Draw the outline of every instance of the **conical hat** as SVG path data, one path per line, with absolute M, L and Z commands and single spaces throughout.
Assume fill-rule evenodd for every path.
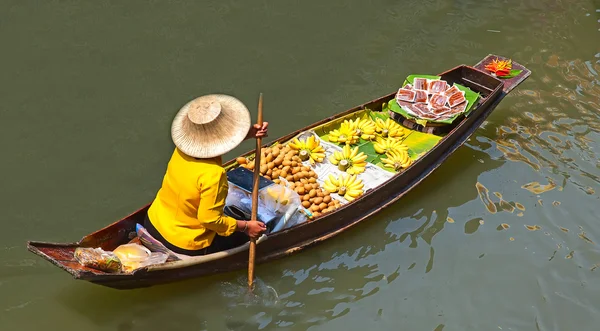
M 183 153 L 196 158 L 209 158 L 222 155 L 230 151 L 241 143 L 249 132 L 251 125 L 250 113 L 244 104 L 234 97 L 220 94 L 213 94 L 199 97 L 189 102 L 181 108 L 174 118 L 171 128 L 171 135 L 174 143 Z

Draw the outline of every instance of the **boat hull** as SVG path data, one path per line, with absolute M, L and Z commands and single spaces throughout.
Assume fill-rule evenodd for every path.
M 382 210 L 400 199 L 434 171 L 476 131 L 502 100 L 514 87 L 529 75 L 528 70 L 518 83 L 509 82 L 505 83 L 489 75 L 489 82 L 478 82 L 493 87 L 485 90 L 480 104 L 445 136 L 438 143 L 435 147 L 421 157 L 411 166 L 399 175 L 393 177 L 374 190 L 367 192 L 353 203 L 343 206 L 335 212 L 321 216 L 318 220 L 270 234 L 266 240 L 257 245 L 256 263 L 264 263 L 294 254 L 339 234 Z M 145 206 L 122 220 L 83 238 L 79 243 L 61 245 L 59 249 L 56 244 L 30 242 L 27 247 L 32 251 L 72 274 L 75 278 L 118 289 L 127 289 L 145 287 L 247 268 L 248 254 L 245 250 L 220 258 L 197 264 L 158 269 L 148 268 L 138 270 L 131 274 L 106 274 L 78 266 L 72 259 L 72 253 L 77 246 L 113 249 L 120 244 L 127 242 L 137 223 L 142 223 L 145 212 L 149 206 Z M 276 141 L 286 141 L 303 131 L 367 107 L 371 109 L 380 109 L 382 103 L 394 98 L 395 92 L 366 103 L 280 138 Z M 457 70 L 461 66 L 440 74 L 452 81 L 451 75 L 460 75 Z M 469 82 L 463 80 L 461 83 L 477 90 L 478 81 Z M 479 74 L 476 68 L 466 67 L 469 73 Z M 233 164 L 233 160 L 224 165 Z

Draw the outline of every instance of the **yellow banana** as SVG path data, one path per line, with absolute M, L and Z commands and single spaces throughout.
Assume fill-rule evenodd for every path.
M 358 153 L 358 147 L 351 149 L 349 145 L 345 145 L 342 150 L 342 152 L 338 151 L 334 152 L 329 158 L 329 160 L 332 164 L 337 165 L 340 171 L 344 171 L 350 174 L 356 174 L 361 173 L 365 171 L 367 155 L 362 152 Z
M 364 186 L 361 180 L 357 179 L 357 175 L 349 175 L 343 174 L 337 178 L 332 175 L 331 174 L 324 184 L 324 188 L 331 193 L 336 193 L 344 197 L 347 201 L 352 201 L 364 193 L 362 189 Z
M 376 124 L 370 118 L 369 120 L 366 116 L 361 119 L 356 119 L 355 125 L 357 132 L 357 133 L 362 139 L 367 140 L 374 140 L 376 136 L 375 134 L 376 132 Z
M 407 136 L 410 132 L 404 128 L 392 119 L 388 118 L 385 121 L 380 118 L 377 118 L 375 123 L 376 125 L 376 132 L 381 134 L 382 137 L 387 138 L 387 137 L 392 138 L 401 138 Z
M 329 132 L 329 140 L 332 142 L 342 144 L 347 144 L 352 145 L 358 142 L 360 137 L 357 133 L 355 127 L 353 123 L 347 120 L 345 120 L 338 129 L 333 130 Z
M 336 178 L 331 174 L 330 175 L 325 181 L 323 187 L 326 190 L 331 193 L 333 193 L 337 192 L 339 183 L 338 182 Z
M 384 139 L 380 137 L 377 137 L 375 142 L 373 146 L 376 152 L 380 154 L 384 154 L 392 150 L 407 151 L 409 147 L 403 144 L 399 141 L 395 139 Z
M 325 157 L 325 152 L 324 148 L 320 144 L 320 140 L 316 139 L 312 134 L 310 137 L 305 140 L 300 140 L 295 138 L 290 142 L 288 144 L 292 149 L 299 150 L 298 155 L 302 161 L 309 160 L 311 164 L 315 164 L 315 162 L 322 162 Z
M 387 158 L 380 159 L 385 167 L 394 169 L 395 171 L 399 171 L 406 168 L 412 164 L 412 161 L 409 156 L 407 151 L 403 150 L 391 150 L 386 154 Z

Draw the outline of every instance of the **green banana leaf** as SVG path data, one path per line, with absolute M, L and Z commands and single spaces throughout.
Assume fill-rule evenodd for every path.
M 412 131 L 408 136 L 402 143 L 409 147 L 409 155 L 411 159 L 416 160 L 425 153 L 432 149 L 432 148 L 443 138 L 432 134 L 424 133 L 417 131 Z
M 410 158 L 414 161 L 418 159 L 424 154 L 433 148 L 442 138 L 438 136 L 434 135 L 411 130 L 411 133 L 401 142 L 408 147 L 408 153 Z M 385 167 L 380 160 L 387 157 L 385 155 L 377 154 L 379 156 L 371 161 L 367 159 L 368 161 L 385 170 L 393 173 L 397 173 L 395 170 Z

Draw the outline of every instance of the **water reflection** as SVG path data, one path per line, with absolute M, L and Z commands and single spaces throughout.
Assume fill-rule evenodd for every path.
M 205 9 L 130 2 L 120 9 L 143 14 L 119 16 L 125 11 L 96 5 L 26 7 L 24 2 L 11 7 L 8 23 L 7 70 L 5 112 L 10 120 L 0 122 L 8 144 L 5 174 L 16 174 L 5 183 L 11 190 L 5 200 L 5 234 L 8 248 L 0 250 L 1 325 L 11 329 L 46 328 L 53 323 L 67 329 L 113 330 L 197 330 L 316 329 L 507 330 L 596 329 L 599 301 L 592 294 L 600 290 L 595 279 L 599 262 L 597 212 L 600 161 L 598 156 L 600 120 L 600 53 L 596 50 L 598 6 L 588 1 L 551 1 L 485 2 L 469 0 L 454 2 L 426 1 L 298 4 L 270 3 L 263 6 L 197 4 Z M 123 293 L 77 282 L 45 262 L 31 257 L 21 248 L 26 237 L 69 239 L 80 226 L 83 232 L 97 227 L 88 214 L 110 219 L 146 194 L 147 182 L 165 166 L 152 154 L 171 145 L 156 135 L 168 121 L 168 111 L 177 102 L 203 90 L 222 89 L 253 98 L 257 89 L 268 88 L 280 101 L 269 110 L 275 137 L 397 87 L 399 77 L 416 71 L 437 72 L 459 63 L 473 63 L 489 52 L 505 53 L 534 70 L 530 79 L 506 98 L 476 134 L 427 180 L 397 204 L 350 231 L 295 256 L 257 267 L 259 285 L 255 296 L 246 296 L 244 271 Z M 110 181 L 87 181 L 104 166 L 114 163 Z M 55 118 L 32 116 L 41 99 L 49 111 L 63 115 Z M 63 160 L 89 160 L 89 149 L 98 156 L 80 169 Z M 205 13 L 205 27 L 196 30 L 191 16 Z M 33 206 L 28 199 L 13 199 L 34 192 L 44 198 Z M 133 154 L 139 142 L 149 139 L 157 145 Z M 63 183 L 74 182 L 59 192 L 46 188 Z M 87 153 L 68 141 L 86 141 Z M 83 132 L 90 119 L 101 129 Z M 202 66 L 197 54 L 208 60 L 218 65 Z M 88 191 L 95 191 L 99 200 L 90 202 Z M 239 29 L 256 23 L 256 29 Z

